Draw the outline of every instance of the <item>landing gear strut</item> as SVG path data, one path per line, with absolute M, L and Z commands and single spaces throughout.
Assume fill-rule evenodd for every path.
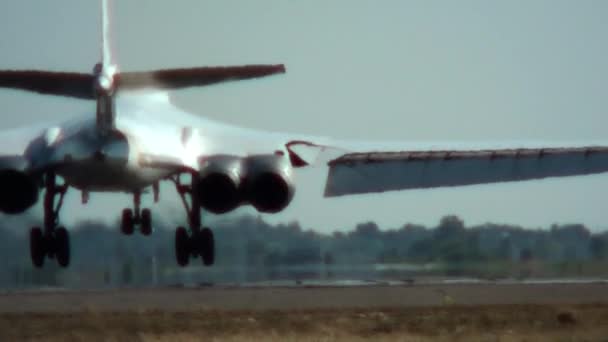
M 150 209 L 146 208 L 142 210 L 140 209 L 141 201 L 141 192 L 134 192 L 134 209 L 128 208 L 123 209 L 121 219 L 121 230 L 123 234 L 128 235 L 132 235 L 135 229 L 135 225 L 139 225 L 140 231 L 142 234 L 147 236 L 152 233 L 152 222 L 151 213 Z
M 190 258 L 200 256 L 204 265 L 209 266 L 213 265 L 215 257 L 215 248 L 213 232 L 209 227 L 202 227 L 201 210 L 198 195 L 193 189 L 197 189 L 198 176 L 192 173 L 191 186 L 183 185 L 180 181 L 179 175 L 173 179 L 187 214 L 188 219 L 189 229 L 180 226 L 176 229 L 175 236 L 175 246 L 176 260 L 178 264 L 183 267 L 188 265 Z M 189 204 L 187 200 L 187 195 L 191 199 Z
M 32 262 L 34 266 L 39 268 L 43 266 L 45 257 L 51 258 L 56 258 L 58 263 L 61 267 L 67 267 L 70 262 L 70 243 L 69 234 L 65 227 L 59 225 L 59 212 L 62 206 L 64 196 L 68 188 L 67 184 L 59 185 L 56 184 L 56 175 L 53 173 L 47 173 L 45 176 L 44 218 L 44 223 L 43 227 L 33 227 L 30 232 L 30 253 Z M 60 198 L 55 206 L 55 198 L 58 194 Z

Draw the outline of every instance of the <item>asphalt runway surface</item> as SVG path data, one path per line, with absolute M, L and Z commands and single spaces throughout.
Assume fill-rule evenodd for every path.
M 72 290 L 56 289 L 0 292 L 0 313 L 30 313 L 94 311 L 99 312 L 148 311 L 153 310 L 173 312 L 214 310 L 219 311 L 250 310 L 281 310 L 403 308 L 435 307 L 450 304 L 466 306 L 517 304 L 608 304 L 608 282 L 538 282 L 478 283 L 448 282 L 442 283 L 344 286 L 338 285 L 327 286 L 302 284 L 295 286 L 220 286 L 110 289 L 98 290 Z

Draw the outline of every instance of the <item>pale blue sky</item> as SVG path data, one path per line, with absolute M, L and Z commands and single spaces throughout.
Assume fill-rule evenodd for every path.
M 532 140 L 557 142 L 608 141 L 608 38 L 608 1 L 401 1 L 326 0 L 280 1 L 121 0 L 114 8 L 115 44 L 121 69 L 128 70 L 153 68 L 252 63 L 286 63 L 288 74 L 271 79 L 175 93 L 176 102 L 188 110 L 242 126 L 368 141 L 460 141 L 475 142 Z M 298 179 L 301 186 L 292 205 L 283 214 L 267 218 L 272 221 L 299 220 L 305 226 L 321 230 L 346 229 L 363 220 L 374 220 L 388 229 L 409 221 L 434 225 L 443 214 L 460 214 L 468 223 L 505 222 L 535 227 L 568 222 L 582 222 L 595 229 L 607 228 L 608 175 L 460 188 L 416 191 L 323 200 L 321 196 L 326 169 L 303 172 Z M 99 4 L 95 1 L 68 0 L 54 1 L 21 0 L 4 2 L 0 10 L 0 68 L 36 68 L 89 71 L 99 58 Z M 75 113 L 92 111 L 92 103 L 4 90 L 0 92 L 3 114 L 0 127 L 11 127 L 43 120 L 68 118 Z M 81 210 L 77 193 L 72 193 L 64 216 L 67 221 L 84 217 L 117 217 L 126 196 L 93 196 L 89 205 Z M 160 207 L 184 220 L 172 188 L 166 187 Z

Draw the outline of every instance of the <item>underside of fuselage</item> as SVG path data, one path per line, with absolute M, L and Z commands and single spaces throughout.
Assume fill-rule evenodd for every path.
M 137 149 L 134 142 L 129 139 L 127 135 L 118 130 L 103 133 L 93 128 L 82 128 L 71 134 L 69 129 L 63 130 L 59 129 L 55 134 L 47 134 L 42 138 L 43 142 L 41 147 L 34 146 L 30 148 L 31 153 L 46 153 L 49 157 L 48 164 L 55 165 L 55 173 L 63 178 L 67 185 L 85 191 L 101 191 L 136 192 L 150 185 L 167 176 L 168 172 L 164 170 L 142 167 L 138 163 Z
M 63 165 L 57 168 L 57 175 L 61 176 L 68 185 L 77 189 L 90 192 L 127 192 L 131 193 L 140 191 L 156 182 L 160 179 L 165 177 L 167 173 L 157 169 L 145 168 L 132 169 L 127 164 L 116 160 L 105 160 L 95 157 Z

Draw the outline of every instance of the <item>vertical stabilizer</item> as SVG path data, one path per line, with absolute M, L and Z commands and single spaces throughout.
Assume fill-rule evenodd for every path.
M 110 33 L 110 7 L 109 0 L 101 0 L 101 17 L 102 15 L 101 22 L 102 27 L 101 32 L 101 57 L 102 69 L 107 72 L 113 68 L 112 52 L 111 48 Z
M 205 86 L 231 81 L 260 78 L 272 75 L 286 73 L 285 66 L 281 64 L 201 67 L 164 69 L 133 72 L 119 72 L 118 61 L 112 48 L 113 44 L 113 34 L 111 18 L 112 0 L 99 0 L 101 25 L 100 40 L 101 45 L 100 60 L 95 65 L 91 73 L 61 72 L 42 70 L 0 70 L 0 88 L 10 88 L 50 95 L 70 97 L 97 101 L 97 123 L 100 131 L 105 132 L 114 129 L 115 111 L 115 103 L 114 98 L 119 90 L 133 90 L 149 88 L 168 90 Z
M 110 8 L 109 0 L 101 0 L 101 62 L 96 66 L 94 71 L 95 77 L 95 90 L 97 103 L 96 114 L 97 129 L 102 135 L 106 135 L 114 129 L 115 125 L 115 118 L 114 77 L 117 71 L 112 58 L 112 53 L 110 37 Z

